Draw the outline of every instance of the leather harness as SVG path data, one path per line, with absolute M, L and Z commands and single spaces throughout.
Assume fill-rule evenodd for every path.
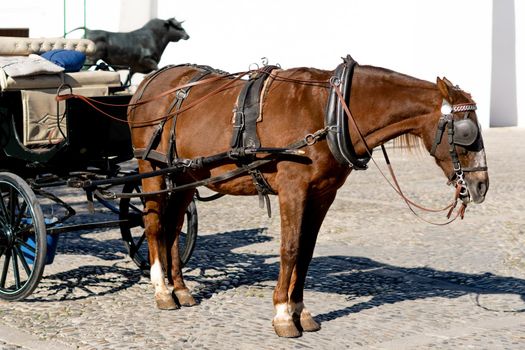
M 185 65 L 198 68 L 198 73 L 193 76 L 185 87 L 174 88 L 170 91 L 177 91 L 176 97 L 169 106 L 166 118 L 159 123 L 146 148 L 133 150 L 138 159 L 149 159 L 165 165 L 159 169 L 143 174 L 130 175 L 120 179 L 78 179 L 72 187 L 80 187 L 93 192 L 102 198 L 108 199 L 141 197 L 181 191 L 228 180 L 247 173 L 251 175 L 261 201 L 266 200 L 269 215 L 271 215 L 268 194 L 275 194 L 258 168 L 277 160 L 275 157 L 255 158 L 257 154 L 289 155 L 298 156 L 305 155 L 300 149 L 312 145 L 325 138 L 332 154 L 339 163 L 357 170 L 365 170 L 372 152 L 358 128 L 349 108 L 351 86 L 354 68 L 357 63 L 348 55 L 336 69 L 330 81 L 330 91 L 326 110 L 324 127 L 287 146 L 279 148 L 268 148 L 262 147 L 256 131 L 256 124 L 262 112 L 261 105 L 261 90 L 264 96 L 265 81 L 276 66 L 266 66 L 252 75 L 240 92 L 234 111 L 234 127 L 230 150 L 210 156 L 190 159 L 177 159 L 175 130 L 176 116 L 188 94 L 192 85 L 211 73 L 219 74 L 218 79 L 232 75 L 207 66 Z M 466 206 L 465 198 L 469 196 L 468 189 L 463 178 L 463 171 L 487 171 L 487 166 L 462 168 L 454 145 L 459 145 L 472 149 L 481 150 L 483 146 L 479 128 L 468 117 L 468 112 L 476 109 L 475 103 L 465 103 L 451 106 L 449 112 L 443 112 L 437 130 L 431 154 L 435 152 L 447 125 L 449 148 L 456 176 L 456 191 L 455 202 L 443 209 L 435 210 L 423 208 L 406 198 L 396 180 L 383 145 L 384 154 L 398 192 L 412 210 L 411 205 L 424 210 L 433 211 L 449 210 L 448 218 L 460 198 L 463 202 L 457 216 L 463 217 Z M 213 177 L 146 193 L 115 193 L 98 186 L 123 183 L 160 175 L 170 175 L 188 169 L 199 169 L 229 160 L 237 162 L 238 168 Z M 170 132 L 169 149 L 166 155 L 156 150 L 163 128 L 170 114 L 173 118 Z M 357 133 L 367 150 L 367 156 L 359 156 L 355 151 L 350 136 L 348 119 L 352 120 Z M 150 75 L 137 94 L 140 100 L 146 87 L 163 72 L 176 66 L 168 66 Z M 453 113 L 467 112 L 462 120 L 454 120 Z M 216 194 L 207 199 L 219 198 Z M 287 81 L 304 82 L 291 79 Z
M 240 92 L 235 106 L 233 112 L 233 132 L 230 145 L 232 149 L 231 153 L 237 160 L 237 165 L 242 168 L 255 161 L 255 155 L 246 155 L 246 149 L 256 150 L 261 148 L 261 143 L 256 131 L 256 125 L 260 115 L 261 94 L 266 80 L 270 74 L 278 66 L 267 65 L 250 76 Z M 271 215 L 270 204 L 268 194 L 277 194 L 268 183 L 259 169 L 255 168 L 247 171 L 251 176 L 253 183 L 258 193 L 261 208 L 265 203 L 270 217 Z
M 255 155 L 261 148 L 261 143 L 256 131 L 256 124 L 260 116 L 261 91 L 263 90 L 264 83 L 273 69 L 278 67 L 268 65 L 250 76 L 241 90 L 234 109 L 233 126 L 233 133 L 231 143 L 231 149 L 228 153 L 228 157 L 236 161 L 238 166 L 251 175 L 253 183 L 258 193 L 261 207 L 265 201 L 269 216 L 272 214 L 268 194 L 277 194 L 268 183 L 260 170 L 251 165 L 256 160 Z M 145 149 L 135 149 L 134 154 L 137 159 L 148 159 L 171 166 L 180 161 L 177 156 L 176 147 L 176 135 L 175 131 L 178 112 L 190 92 L 191 86 L 177 91 L 175 98 L 169 106 L 166 114 L 174 115 L 171 125 L 168 150 L 166 155 L 155 150 L 159 144 L 167 119 L 162 120 L 157 126 Z M 226 73 L 206 66 L 184 64 L 183 66 L 192 66 L 199 70 L 190 80 L 187 85 L 200 80 L 211 73 Z M 140 98 L 146 86 L 162 72 L 182 65 L 166 67 L 152 74 L 143 88 L 139 93 Z
M 357 63 L 349 54 L 336 69 L 334 75 L 331 79 L 331 87 L 325 117 L 325 126 L 330 128 L 326 138 L 330 150 L 336 160 L 343 165 L 348 166 L 356 170 L 367 170 L 367 164 L 371 158 L 371 153 L 364 156 L 357 155 L 353 145 L 349 130 L 348 116 L 347 118 L 344 108 L 336 93 L 335 89 L 340 87 L 343 96 L 347 106 L 350 106 L 350 94 L 354 69 Z
M 296 154 L 296 150 L 305 146 L 313 145 L 317 141 L 326 137 L 330 151 L 339 163 L 357 170 L 365 170 L 371 155 L 361 156 L 357 155 L 350 136 L 348 118 L 345 113 L 343 106 L 336 93 L 335 89 L 340 87 L 347 105 L 349 104 L 353 73 L 357 63 L 348 55 L 336 69 L 331 81 L 331 87 L 325 115 L 325 127 L 299 141 L 284 148 L 262 148 L 256 129 L 256 122 L 260 119 L 261 105 L 261 93 L 270 74 L 277 66 L 267 65 L 253 73 L 246 82 L 240 92 L 233 110 L 233 132 L 229 151 L 216 156 L 217 160 L 227 158 L 235 161 L 239 168 L 235 173 L 247 173 L 251 175 L 253 183 L 258 193 L 261 207 L 265 201 L 269 216 L 271 214 L 270 203 L 268 195 L 277 193 L 271 188 L 258 167 L 271 160 L 259 160 L 255 157 L 257 153 Z M 176 130 L 177 113 L 190 92 L 191 86 L 177 91 L 175 98 L 168 107 L 167 115 L 174 115 L 170 130 L 169 147 L 166 155 L 155 150 L 159 144 L 167 119 L 160 121 L 145 149 L 134 149 L 134 154 L 137 159 L 146 159 L 158 162 L 171 168 L 180 164 L 184 164 L 187 160 L 178 158 L 176 148 Z M 152 74 L 141 90 L 137 92 L 139 99 L 149 84 L 163 72 L 176 67 L 185 66 L 195 67 L 199 70 L 190 80 L 188 84 L 199 81 L 211 73 L 224 75 L 228 73 L 206 66 L 185 64 L 174 66 L 168 66 Z M 195 167 L 195 161 L 190 167 Z
M 168 118 L 162 120 L 157 126 L 145 149 L 139 148 L 134 149 L 134 156 L 138 159 L 147 159 L 162 163 L 171 166 L 177 162 L 178 158 L 176 150 L 176 135 L 175 131 L 177 118 L 178 114 L 176 113 L 181 107 L 184 101 L 187 97 L 190 91 L 192 86 L 178 90 L 166 113 L 168 115 L 174 111 L 170 130 L 169 145 L 167 155 L 155 150 L 160 141 L 163 130 Z M 198 73 L 191 78 L 186 85 L 196 82 L 202 79 L 206 76 L 212 73 L 224 74 L 225 72 L 203 65 L 183 64 L 181 65 L 169 65 L 151 74 L 151 75 L 141 90 L 137 92 L 140 100 L 146 88 L 150 83 L 162 73 L 170 69 L 183 66 L 194 67 L 198 69 Z

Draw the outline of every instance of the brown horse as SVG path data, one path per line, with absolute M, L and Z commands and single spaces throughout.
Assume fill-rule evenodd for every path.
M 356 155 L 366 157 L 367 151 L 401 135 L 412 135 L 420 139 L 428 151 L 432 150 L 437 164 L 448 178 L 464 183 L 463 198 L 481 204 L 488 189 L 488 177 L 485 155 L 471 96 L 444 79 L 438 79 L 436 84 L 381 68 L 356 65 L 351 80 L 350 108 L 363 140 L 353 123 L 347 123 Z M 259 168 L 268 184 L 278 196 L 281 219 L 280 270 L 273 296 L 275 311 L 273 326 L 278 336 L 297 337 L 304 331 L 315 331 L 321 328 L 303 304 L 303 291 L 308 268 L 321 224 L 340 187 L 352 171 L 352 167 L 337 161 L 331 152 L 326 137 L 304 148 L 304 157 L 275 157 L 274 161 Z M 147 78 L 138 89 L 131 103 L 152 99 L 156 101 L 130 107 L 128 119 L 131 125 L 133 146 L 137 149 L 151 148 L 155 154 L 169 155 L 170 139 L 176 134 L 176 153 L 179 159 L 190 159 L 229 151 L 232 134 L 232 109 L 245 82 L 224 77 L 219 73 L 211 73 L 191 89 L 177 118 L 175 132 L 170 132 L 174 118 L 167 118 L 158 142 L 151 142 L 160 120 L 171 108 L 175 93 L 158 98 L 162 93 L 187 83 L 201 71 L 194 66 L 180 66 L 164 70 Z M 270 73 L 261 102 L 262 121 L 258 122 L 256 130 L 263 147 L 286 147 L 325 127 L 325 114 L 334 72 L 310 68 L 296 68 L 285 70 L 277 69 Z M 183 221 L 186 207 L 193 198 L 194 189 L 171 194 L 168 200 L 164 194 L 152 195 L 146 198 L 144 219 L 151 264 L 151 280 L 155 288 L 155 299 L 159 309 L 172 309 L 196 304 L 184 282 L 178 256 L 178 237 Z M 171 180 L 180 184 L 219 175 L 237 168 L 236 162 L 227 160 L 203 169 L 183 171 Z M 236 195 L 257 195 L 251 176 L 243 174 L 232 179 L 207 186 L 218 193 Z M 447 137 L 447 121 L 468 120 L 475 142 L 434 142 L 441 127 Z M 143 179 L 143 192 L 161 191 L 167 186 L 163 176 Z M 150 158 L 139 162 L 139 172 L 144 173 L 166 166 Z M 172 294 L 165 282 L 165 272 L 173 286 Z M 465 169 L 464 180 L 457 168 L 458 164 Z

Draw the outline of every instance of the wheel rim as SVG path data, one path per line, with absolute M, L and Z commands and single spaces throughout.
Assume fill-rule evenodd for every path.
M 45 238 L 45 226 L 42 227 L 43 219 L 34 195 L 27 185 L 20 187 L 20 182 L 24 181 L 13 176 L 1 176 L 0 181 L 0 293 L 3 298 L 15 300 L 24 298 L 33 291 L 40 278 L 43 271 L 43 258 L 45 254 L 45 243 L 41 240 Z

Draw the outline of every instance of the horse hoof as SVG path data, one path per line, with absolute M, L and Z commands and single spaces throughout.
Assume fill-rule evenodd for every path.
M 172 295 L 157 295 L 155 298 L 156 304 L 158 309 L 165 310 L 171 310 L 178 309 L 179 307 L 171 296 Z
M 313 319 L 313 317 L 309 316 L 302 316 L 300 319 L 300 326 L 304 332 L 314 332 L 320 330 L 321 328 L 320 324 Z
M 189 292 L 188 290 L 182 290 L 180 291 L 176 291 L 174 292 L 175 296 L 176 299 L 181 306 L 191 307 L 197 304 L 195 300 Z
M 298 328 L 292 323 L 287 322 L 285 323 L 275 323 L 273 324 L 275 333 L 280 337 L 291 338 L 296 338 L 301 336 L 302 335 Z

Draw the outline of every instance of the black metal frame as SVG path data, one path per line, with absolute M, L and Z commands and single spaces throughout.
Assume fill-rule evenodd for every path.
M 117 95 L 94 97 L 95 101 L 121 105 L 123 107 L 104 106 L 105 112 L 121 119 L 122 123 L 108 118 L 80 100 L 72 99 L 66 101 L 65 117 L 67 118 L 67 136 L 61 142 L 46 149 L 32 149 L 23 145 L 18 135 L 21 129 L 19 120 L 22 114 L 21 95 L 20 91 L 5 91 L 0 93 L 0 158 L 2 169 L 16 174 L 25 179 L 36 194 L 48 198 L 67 210 L 67 214 L 52 224 L 47 224 L 48 234 L 55 234 L 73 231 L 120 226 L 120 220 L 66 226 L 62 225 L 66 220 L 76 214 L 72 207 L 54 195 L 46 191 L 45 188 L 68 186 L 72 180 L 83 176 L 87 178 L 114 178 L 116 183 L 122 183 L 120 178 L 127 174 L 120 171 L 119 163 L 132 159 L 133 155 L 130 132 L 126 120 L 126 106 L 132 95 Z M 96 200 L 112 212 L 118 214 L 118 208 L 112 202 L 95 195 Z M 93 198 L 92 192 L 86 189 L 88 197 Z
M 32 263 L 36 272 L 31 274 L 24 283 L 17 283 L 13 290 L 4 290 L 6 269 L 14 269 L 13 276 L 18 276 L 18 264 L 29 271 L 28 264 L 23 257 L 13 257 L 15 253 L 19 254 L 6 220 L 8 214 L 6 210 L 0 211 L 0 257 L 14 262 L 3 264 L 0 283 L 0 298 L 8 300 L 21 300 L 30 294 L 40 281 L 46 258 L 45 242 L 47 238 L 74 231 L 119 227 L 131 256 L 140 268 L 144 269 L 148 267 L 147 256 L 134 256 L 128 240 L 124 239 L 123 227 L 132 228 L 140 225 L 135 215 L 127 220 L 122 219 L 121 210 L 123 203 L 116 204 L 100 195 L 94 190 L 110 190 L 113 186 L 134 183 L 140 187 L 140 176 L 134 171 L 122 171 L 119 164 L 133 158 L 130 132 L 127 122 L 127 105 L 132 95 L 115 95 L 94 97 L 93 100 L 117 106 L 104 105 L 100 108 L 105 112 L 122 121 L 109 118 L 81 100 L 73 99 L 66 100 L 65 117 L 67 121 L 67 135 L 61 131 L 64 136 L 64 140 L 48 147 L 32 149 L 23 145 L 18 135 L 22 128 L 22 104 L 20 91 L 0 91 L 0 173 L 3 179 L 8 179 L 8 189 L 2 196 L 12 194 L 18 188 L 22 188 L 22 195 L 31 197 L 31 210 L 38 210 L 41 224 L 28 229 L 32 232 L 39 228 L 39 234 L 34 236 L 38 238 L 39 249 L 31 248 L 24 242 L 20 243 L 36 255 Z M 77 213 L 72 207 L 47 189 L 58 187 L 71 187 L 83 189 L 87 195 L 88 207 L 92 209 L 94 200 L 120 217 L 118 220 L 101 221 L 66 225 L 66 221 Z M 193 210 L 187 213 L 192 232 L 185 235 L 187 241 L 182 253 L 185 258 L 184 264 L 191 255 L 194 247 L 197 231 L 197 213 L 193 203 Z M 64 215 L 48 220 L 43 216 L 41 206 L 35 195 L 45 198 L 65 209 Z M 90 186 L 81 186 L 86 182 L 95 182 Z M 9 249 L 10 255 L 3 256 Z

